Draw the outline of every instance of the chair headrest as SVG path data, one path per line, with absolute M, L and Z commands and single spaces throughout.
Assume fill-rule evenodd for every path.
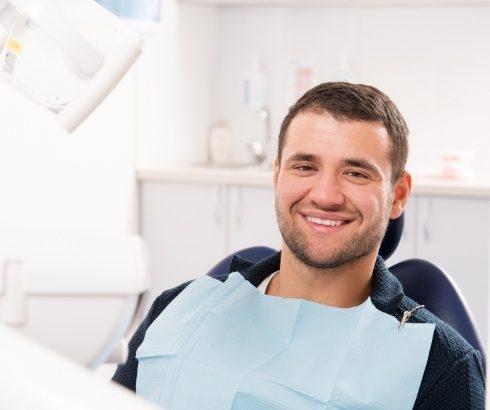
M 401 239 L 403 231 L 405 214 L 402 212 L 401 216 L 396 219 L 390 219 L 388 226 L 380 247 L 379 254 L 385 260 L 389 258 L 393 254 L 397 247 Z

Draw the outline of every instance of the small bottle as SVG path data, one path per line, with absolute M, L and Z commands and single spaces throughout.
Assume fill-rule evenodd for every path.
M 294 104 L 303 94 L 314 86 L 316 82 L 316 70 L 312 62 L 295 59 L 290 61 L 288 79 L 288 93 L 287 98 L 290 105 Z
M 209 152 L 210 162 L 214 165 L 225 165 L 230 162 L 231 154 L 231 134 L 229 129 L 224 121 L 220 120 L 215 122 L 211 129 L 209 136 Z
M 244 76 L 244 103 L 247 109 L 252 110 L 259 110 L 267 106 L 266 95 L 267 94 L 266 87 L 266 77 L 260 61 L 259 57 L 255 57 L 252 61 L 252 63 L 249 69 Z
M 456 150 L 446 151 L 443 155 L 443 162 L 442 177 L 450 179 L 456 179 L 468 181 L 474 179 L 474 170 L 473 168 L 474 152 L 470 150 Z

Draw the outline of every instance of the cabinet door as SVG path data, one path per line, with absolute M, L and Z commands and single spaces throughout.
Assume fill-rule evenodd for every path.
M 268 246 L 279 250 L 281 243 L 281 237 L 277 225 L 274 206 L 274 195 L 272 187 L 231 187 L 229 193 L 230 204 L 229 209 L 229 227 L 227 240 L 229 253 L 251 246 Z
M 155 296 L 163 290 L 174 286 L 193 278 L 204 274 L 225 255 L 225 239 L 226 188 L 222 186 L 187 183 L 143 182 L 141 189 L 141 228 L 142 234 L 149 247 L 153 283 L 152 288 Z
M 470 199 L 435 197 L 420 197 L 418 204 L 418 210 L 419 228 L 416 253 L 420 257 L 439 265 L 449 273 L 459 285 L 471 308 L 483 336 L 486 341 L 488 309 L 488 289 L 490 232 L 490 201 L 483 199 Z

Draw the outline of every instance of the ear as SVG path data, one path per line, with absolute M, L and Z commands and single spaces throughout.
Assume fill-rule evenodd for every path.
M 276 189 L 279 175 L 280 165 L 277 159 L 274 162 L 274 167 L 273 180 L 274 192 Z
M 403 173 L 395 184 L 393 188 L 393 197 L 390 215 L 390 219 L 395 219 L 399 217 L 402 213 L 405 208 L 407 202 L 411 191 L 412 183 L 412 179 L 410 174 L 406 170 Z

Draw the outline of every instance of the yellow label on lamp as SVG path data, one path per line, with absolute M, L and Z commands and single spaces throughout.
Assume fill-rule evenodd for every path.
M 10 51 L 16 54 L 20 54 L 22 51 L 23 47 L 23 43 L 12 38 L 9 38 L 7 42 L 6 48 Z

